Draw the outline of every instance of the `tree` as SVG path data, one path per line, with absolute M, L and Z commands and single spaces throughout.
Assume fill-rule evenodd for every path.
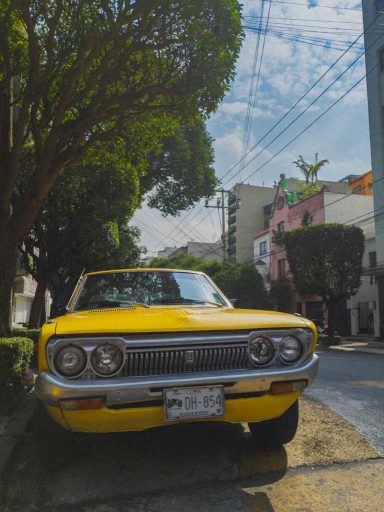
M 213 279 L 229 298 L 236 299 L 235 305 L 239 308 L 262 309 L 267 309 L 269 305 L 267 294 L 264 286 L 262 277 L 254 266 L 250 264 L 235 265 L 233 264 L 226 267 L 221 271 L 215 274 Z
M 165 214 L 175 215 L 191 206 L 203 197 L 212 197 L 218 184 L 212 164 L 214 160 L 212 145 L 212 139 L 207 132 L 203 121 L 199 120 L 192 125 L 181 128 L 171 137 L 166 138 L 158 151 L 152 153 L 148 158 L 148 171 L 139 183 L 143 194 L 148 193 L 148 205 L 152 208 L 157 208 Z
M 297 184 L 297 188 L 296 193 L 299 200 L 301 201 L 313 196 L 321 191 L 321 186 L 316 183 L 310 183 L 306 184 L 306 183 L 298 179 Z
M 30 328 L 39 326 L 45 293 L 48 286 L 56 303 L 67 287 L 66 283 L 73 284 L 83 270 L 92 271 L 117 266 L 121 259 L 128 265 L 138 261 L 140 250 L 136 245 L 138 234 L 135 229 L 125 228 L 139 202 L 139 189 L 136 169 L 124 157 L 125 153 L 123 144 L 116 142 L 100 144 L 89 150 L 88 154 L 58 179 L 28 235 L 24 237 L 21 249 L 25 256 L 25 263 L 38 284 L 30 316 Z
M 11 0 L 2 0 L 0 6 L 0 302 L 0 333 L 7 332 L 9 312 L 9 298 L 16 269 L 17 249 L 23 237 L 27 233 L 59 175 L 97 142 L 111 140 L 129 131 L 132 146 L 143 138 L 156 141 L 167 133 L 171 135 L 179 124 L 213 111 L 229 86 L 242 40 L 239 3 L 235 0 L 180 0 L 176 2 L 144 1 L 84 0 L 69 3 L 58 0 Z M 22 192 L 19 191 L 20 176 L 25 165 L 32 169 Z
M 210 138 L 202 121 L 192 126 L 177 131 L 177 135 L 166 139 L 157 151 L 158 161 L 162 160 L 162 165 L 153 170 L 152 160 L 146 161 L 145 147 L 140 151 L 137 146 L 127 153 L 126 143 L 119 140 L 97 145 L 89 150 L 88 154 L 71 168 L 57 181 L 34 224 L 33 228 L 25 239 L 23 246 L 27 255 L 26 262 L 32 260 L 29 270 L 38 283 L 29 321 L 31 327 L 37 327 L 40 323 L 46 288 L 48 284 L 54 299 L 54 308 L 65 301 L 68 280 L 71 286 L 82 270 L 89 271 L 135 265 L 141 250 L 134 245 L 137 239 L 135 230 L 125 228 L 141 198 L 150 187 L 161 187 L 152 195 L 161 211 L 174 213 L 186 208 L 203 194 L 212 195 L 217 181 L 212 167 L 213 153 Z M 162 182 L 169 182 L 169 194 L 162 193 Z M 140 169 L 150 168 L 145 177 L 141 176 Z
M 150 266 L 154 268 L 167 268 L 193 270 L 204 272 L 208 275 L 213 278 L 217 273 L 223 270 L 224 266 L 222 262 L 212 261 L 207 261 L 195 256 L 187 254 L 183 254 L 174 257 L 166 258 L 154 258 L 151 263 Z
M 316 294 L 321 296 L 328 310 L 328 327 L 331 334 L 335 331 L 335 314 L 340 301 L 356 293 L 360 285 L 360 280 L 362 272 L 362 259 L 364 251 L 364 235 L 362 229 L 355 226 L 346 226 L 338 224 L 322 224 L 324 225 L 307 226 L 285 233 L 282 239 L 286 249 L 287 258 L 297 292 L 304 294 Z
M 308 163 L 303 160 L 302 156 L 299 156 L 297 161 L 292 162 L 302 171 L 305 178 L 306 185 L 309 185 L 309 179 L 313 185 L 317 180 L 317 176 L 319 171 L 324 165 L 329 163 L 329 161 L 325 159 L 319 161 L 313 164 Z
M 185 254 L 172 258 L 156 258 L 152 261 L 150 266 L 156 268 L 175 268 L 202 271 L 211 277 L 229 299 L 236 299 L 236 307 L 244 308 L 265 309 L 269 306 L 267 295 L 263 283 L 262 277 L 254 266 L 249 264 L 237 265 L 233 264 L 225 265 L 221 262 L 210 262 L 194 256 Z

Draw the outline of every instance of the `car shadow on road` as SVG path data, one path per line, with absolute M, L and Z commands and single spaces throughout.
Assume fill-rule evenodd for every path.
M 215 422 L 180 424 L 137 432 L 106 434 L 94 434 L 74 433 L 63 430 L 50 420 L 42 408 L 36 415 L 14 462 L 10 478 L 19 487 L 17 500 L 31 495 L 28 489 L 34 489 L 37 501 L 50 505 L 70 506 L 75 504 L 119 499 L 162 492 L 166 489 L 188 489 L 192 486 L 251 478 L 254 485 L 274 482 L 282 478 L 287 468 L 287 455 L 284 448 L 263 450 L 257 447 L 251 435 L 244 425 Z M 272 508 L 257 508 L 263 511 L 269 512 Z

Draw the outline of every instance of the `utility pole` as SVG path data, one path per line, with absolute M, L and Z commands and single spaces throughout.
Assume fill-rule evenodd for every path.
M 219 214 L 221 209 L 222 238 L 223 248 L 223 263 L 227 263 L 227 252 L 226 233 L 225 210 L 228 210 L 229 207 L 225 205 L 225 196 L 231 192 L 229 190 L 225 190 L 222 188 L 216 191 L 216 192 L 221 194 L 221 198 L 217 198 L 216 205 L 209 205 L 209 200 L 206 198 L 205 205 L 206 208 L 214 208 L 218 210 Z

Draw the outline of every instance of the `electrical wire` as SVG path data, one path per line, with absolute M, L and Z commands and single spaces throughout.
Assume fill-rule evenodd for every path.
M 252 151 L 261 141 L 265 139 L 268 134 L 279 124 L 281 123 L 283 119 L 287 117 L 292 110 L 307 96 L 320 81 L 341 59 L 364 34 L 369 30 L 373 23 L 371 23 L 351 44 L 333 63 L 300 98 L 295 103 L 284 115 L 251 149 L 248 153 Z M 355 87 L 353 87 L 348 91 L 336 102 L 329 108 L 310 125 L 305 129 L 309 129 L 309 127 L 327 112 L 347 94 Z M 178 226 L 175 226 L 175 230 L 179 228 L 181 223 L 185 223 L 187 221 L 187 217 L 190 215 L 193 210 L 191 210 L 184 219 L 180 222 Z M 300 136 L 305 130 L 299 134 L 286 146 L 277 153 L 279 154 L 290 144 Z M 193 217 L 189 219 L 188 224 L 191 224 L 194 219 L 196 218 L 200 211 L 197 211 Z M 228 175 L 238 164 L 238 162 L 231 167 L 231 168 L 224 176 Z M 256 172 L 260 169 L 258 169 L 252 173 L 253 176 Z M 357 86 L 361 81 L 360 81 L 354 86 Z M 273 158 L 277 155 L 276 153 Z M 265 163 L 263 166 L 267 164 Z
M 261 4 L 261 8 L 260 15 L 258 23 L 259 24 L 258 28 L 255 48 L 254 53 L 252 70 L 251 77 L 250 87 L 248 95 L 247 110 L 241 150 L 241 157 L 245 154 L 247 150 L 246 145 L 246 140 L 248 132 L 250 115 L 253 108 L 254 99 L 253 101 L 255 86 L 255 81 L 260 43 L 261 35 L 261 26 L 263 21 L 264 13 L 264 8 L 265 4 L 263 0 L 262 0 Z
M 370 23 L 349 46 L 328 68 L 312 85 L 290 108 L 253 146 L 248 152 L 247 155 L 251 152 L 286 118 L 316 86 L 338 63 L 350 50 L 365 34 L 372 26 L 376 21 L 376 19 Z M 235 169 L 242 159 L 233 164 L 230 168 L 221 178 L 222 180 Z
M 247 117 L 246 128 L 243 139 L 243 143 L 242 156 L 244 157 L 248 150 L 250 134 L 252 125 L 253 112 L 255 107 L 261 72 L 265 48 L 266 38 L 268 29 L 270 14 L 271 10 L 272 0 L 270 0 L 269 5 L 266 23 L 265 24 L 265 28 L 261 31 L 262 18 L 260 18 L 260 25 L 259 34 L 263 33 L 263 40 L 259 66 L 257 74 L 256 84 L 253 90 L 253 85 L 251 85 L 250 96 L 250 100 L 248 106 L 250 106 L 249 113 L 247 111 Z M 239 173 L 240 175 L 245 163 L 245 158 L 243 158 L 241 167 Z M 257 54 L 256 56 L 256 62 L 257 60 Z

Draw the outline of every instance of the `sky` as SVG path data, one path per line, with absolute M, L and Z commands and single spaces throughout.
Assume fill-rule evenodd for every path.
M 208 120 L 207 127 L 214 141 L 216 175 L 220 178 L 225 189 L 229 189 L 239 182 L 271 187 L 283 172 L 288 177 L 300 177 L 300 172 L 293 162 L 301 155 L 305 161 L 314 162 L 316 157 L 330 161 L 319 173 L 319 179 L 338 180 L 349 174 L 362 174 L 370 169 L 370 149 L 364 56 L 343 73 L 362 52 L 363 36 L 358 40 L 353 48 L 343 55 L 343 51 L 363 32 L 360 1 L 347 0 L 273 0 L 269 9 L 269 0 L 264 1 L 263 21 L 261 27 L 264 31 L 258 40 L 256 29 L 260 29 L 261 0 L 247 0 L 242 2 L 246 37 L 236 67 L 236 77 L 230 89 L 217 110 Z M 218 211 L 212 208 L 206 209 L 202 200 L 192 209 L 176 217 L 165 217 L 144 205 L 136 213 L 131 223 L 141 230 L 140 245 L 147 247 L 147 256 L 153 256 L 166 246 L 181 246 L 188 241 L 211 242 L 220 239 L 221 229 Z M 252 150 L 243 161 L 244 166 L 239 163 L 244 145 L 247 111 L 249 132 L 247 151 Z M 332 68 L 289 114 L 282 118 L 300 98 L 309 90 L 337 59 L 340 59 Z M 254 102 L 249 102 L 257 43 L 259 47 L 254 78 Z M 314 104 L 309 106 L 336 78 L 337 80 Z M 317 121 L 319 116 L 346 93 L 344 97 Z M 292 125 L 287 127 L 304 109 L 308 109 Z M 360 83 L 348 92 L 361 79 Z

